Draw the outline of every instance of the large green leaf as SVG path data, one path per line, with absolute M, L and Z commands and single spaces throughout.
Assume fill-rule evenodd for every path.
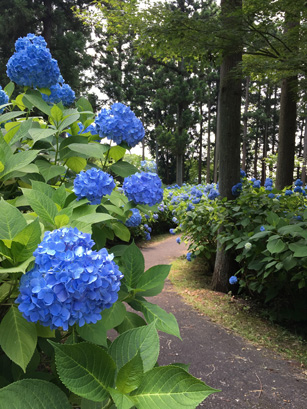
M 25 166 L 29 164 L 36 158 L 39 151 L 37 150 L 29 150 L 31 151 L 26 151 L 17 153 L 13 155 L 5 162 L 5 166 L 3 171 L 0 174 L 0 179 L 7 180 L 7 179 L 12 177 L 12 172 L 15 171 L 19 171 Z
M 51 107 L 44 101 L 40 92 L 29 88 L 26 93 L 24 97 L 27 100 L 41 111 L 46 114 L 49 115 L 51 114 Z
M 72 170 L 76 173 L 80 173 L 86 166 L 87 162 L 84 158 L 78 157 L 69 157 L 66 162 L 67 167 Z
M 59 154 L 60 152 L 60 157 L 62 160 L 66 159 L 70 157 L 76 156 L 76 154 L 69 149 L 69 145 L 74 144 L 79 144 L 86 145 L 88 142 L 87 138 L 80 135 L 75 135 L 77 136 L 71 136 L 68 138 L 63 139 L 60 145 L 60 149 Z
M 109 388 L 109 391 L 115 404 L 117 409 L 127 409 L 134 408 L 135 406 L 135 404 L 133 400 L 131 399 L 129 395 L 126 395 L 122 393 L 118 390 L 117 389 Z
M 126 314 L 122 323 L 116 327 L 116 329 L 120 334 L 132 329 L 146 325 L 146 321 L 139 315 L 135 313 L 126 310 Z
M 1 389 L 0 390 L 0 409 L 71 409 L 71 406 L 65 393 L 53 383 L 37 379 L 24 379 L 13 383 Z
M 61 132 L 65 130 L 67 128 L 73 123 L 77 121 L 79 119 L 80 115 L 76 109 L 71 109 L 70 112 L 70 114 L 64 117 L 63 120 L 58 128 L 59 131 Z
M 63 166 L 56 165 L 52 165 L 48 162 L 43 160 L 38 160 L 34 162 L 37 166 L 41 174 L 47 183 L 50 179 L 51 179 L 58 176 L 63 175 L 65 174 L 66 168 Z
M 123 223 L 119 222 L 113 222 L 111 225 L 112 230 L 113 230 L 115 235 L 122 240 L 126 242 L 129 242 L 131 235 L 130 231 Z
M 51 129 L 33 128 L 31 129 L 30 129 L 28 133 L 35 143 L 36 142 L 40 140 L 45 139 L 55 134 L 57 130 Z
M 109 151 L 108 155 L 111 159 L 112 158 L 117 162 L 124 157 L 125 153 L 126 153 L 126 149 L 118 145 L 110 148 Z
M 102 159 L 104 155 L 107 150 L 106 146 L 96 143 L 90 143 L 85 146 L 82 144 L 73 143 L 73 144 L 68 145 L 68 148 L 74 152 L 78 152 L 82 156 L 90 158 L 90 157 Z
M 12 240 L 18 233 L 24 229 L 27 225 L 26 221 L 22 214 L 19 210 L 2 199 L 0 202 L 0 239 L 8 240 Z
M 6 113 L 0 115 L 0 123 L 4 123 L 12 120 L 13 119 L 26 114 L 24 113 L 26 112 L 18 111 L 14 111 Z
M 109 349 L 109 351 L 115 362 L 118 370 L 124 366 L 128 362 L 139 352 L 143 362 L 143 367 L 145 372 L 151 369 L 156 363 L 159 353 L 159 338 L 155 327 L 155 323 L 150 323 L 152 324 L 129 330 L 120 335 L 114 340 Z
M 131 306 L 138 311 L 141 311 L 144 315 L 145 319 L 149 322 L 156 322 L 156 328 L 159 330 L 175 336 L 181 339 L 178 324 L 176 319 L 174 315 L 170 313 L 168 313 L 160 307 L 158 305 L 150 303 L 144 299 L 140 300 L 135 300 L 130 303 Z
M 70 345 L 59 344 L 49 341 L 53 346 L 55 350 L 55 358 L 57 371 L 64 385 L 74 393 L 89 400 L 100 402 L 108 397 L 107 387 L 113 387 L 115 374 L 115 363 L 108 353 L 99 346 L 88 343 L 81 343 Z
M 287 245 L 280 239 L 276 239 L 278 240 L 273 240 L 268 242 L 267 244 L 267 248 L 268 250 L 271 254 L 280 253 L 286 249 L 287 247 Z
M 112 216 L 106 213 L 92 213 L 94 214 L 90 214 L 83 216 L 79 217 L 77 220 L 84 223 L 91 224 L 103 222 L 110 220 L 114 220 L 115 218 Z
M 124 275 L 123 282 L 129 287 L 134 289 L 137 288 L 137 284 L 141 276 L 143 275 L 145 266 L 144 258 L 139 248 L 133 243 L 124 251 L 124 253 L 120 260 L 122 267 L 122 271 Z
M 16 306 L 12 306 L 3 319 L 0 325 L 0 343 L 1 347 L 7 356 L 14 362 L 22 368 L 25 373 L 26 368 L 32 357 L 36 347 L 37 341 L 37 336 L 35 324 L 27 321 L 18 310 Z
M 34 251 L 37 247 L 41 240 L 41 233 L 42 235 L 40 224 L 37 218 L 35 221 L 29 224 L 20 232 L 16 235 L 12 243 L 11 250 L 14 257 L 15 263 L 20 263 L 26 260 L 32 256 Z
M 290 250 L 294 252 L 293 256 L 296 257 L 307 257 L 307 247 L 305 241 L 301 240 L 300 242 L 289 244 L 289 246 Z
M 40 217 L 42 222 L 49 224 L 54 225 L 54 219 L 58 212 L 57 208 L 55 204 L 48 196 L 41 192 L 31 189 L 22 189 L 22 190 L 34 212 Z
M 137 409 L 157 408 L 178 409 L 182 408 L 187 409 L 195 409 L 197 405 L 211 394 L 217 391 L 191 375 L 183 369 L 175 366 L 167 366 L 155 368 L 146 373 L 139 388 L 131 393 L 131 397 L 135 402 Z
M 122 393 L 127 394 L 138 388 L 144 375 L 142 358 L 139 351 L 135 356 L 122 367 L 119 371 L 117 375 L 116 384 L 117 389 Z
M 10 145 L 12 145 L 19 141 L 20 140 L 29 136 L 29 133 L 28 133 L 31 128 L 33 123 L 31 118 L 23 121 L 22 121 L 18 130 L 9 140 Z M 5 138 L 7 142 L 8 142 L 8 140 L 9 139 Z
M 138 289 L 142 289 L 143 291 L 151 289 L 161 285 L 162 282 L 163 284 L 168 275 L 170 271 L 171 265 L 157 265 L 152 267 L 146 271 L 141 276 L 137 284 L 138 288 Z
M 6 274 L 21 273 L 25 274 L 29 266 L 35 259 L 33 256 L 29 257 L 29 258 L 19 265 L 14 267 L 4 268 L 0 268 L 0 274 Z
M 115 174 L 124 178 L 136 173 L 138 170 L 135 166 L 127 162 L 123 161 L 119 161 L 113 164 L 112 164 L 110 168 Z

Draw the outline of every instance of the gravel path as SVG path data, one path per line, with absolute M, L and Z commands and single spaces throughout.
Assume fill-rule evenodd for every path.
M 178 295 L 168 280 L 162 293 L 155 297 L 150 297 L 149 301 L 156 303 L 168 312 L 172 312 L 176 317 L 181 331 L 182 341 L 171 335 L 160 333 L 161 350 L 159 360 L 159 365 L 167 365 L 175 362 L 190 363 L 190 373 L 199 378 L 212 387 L 222 391 L 210 396 L 197 408 L 220 409 L 307 409 L 307 380 L 302 373 L 298 363 L 284 360 L 263 348 L 258 348 L 234 334 L 211 322 L 209 318 L 202 315 L 185 303 L 182 297 Z M 171 261 L 187 252 L 185 245 L 176 243 L 176 238 L 172 236 L 162 242 L 151 244 L 147 247 L 142 249 L 145 259 L 146 268 L 159 264 L 170 264 Z

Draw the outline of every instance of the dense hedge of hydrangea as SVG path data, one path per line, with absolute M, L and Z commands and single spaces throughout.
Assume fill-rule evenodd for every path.
M 55 104 L 59 103 L 60 101 L 64 106 L 68 106 L 70 105 L 74 102 L 75 98 L 75 93 L 68 84 L 63 84 L 57 83 L 56 85 L 52 85 L 50 88 L 51 93 L 50 95 L 42 94 L 43 99 L 48 103 Z
M 127 220 L 125 224 L 128 227 L 137 227 L 141 224 L 142 220 L 142 217 L 140 212 L 137 208 L 133 208 L 132 210 L 131 208 L 132 214 Z
M 125 141 L 130 147 L 136 146 L 143 138 L 145 134 L 144 128 L 142 123 L 128 107 L 121 103 L 116 103 L 112 105 L 110 110 L 102 109 L 101 111 L 95 119 L 96 130 L 100 138 L 107 138 L 114 141 L 116 144 L 120 144 Z
M 1 86 L 0 87 L 0 106 L 8 103 L 9 99 L 9 98 L 5 91 L 3 90 Z M 3 108 L 1 109 L 0 110 L 0 115 L 3 112 L 4 108 Z
M 46 42 L 42 36 L 36 36 L 33 34 L 28 34 L 26 37 L 20 38 L 16 41 L 15 46 L 16 50 L 7 63 L 7 74 L 10 80 L 21 86 L 27 86 L 37 88 L 49 88 L 57 83 L 60 75 L 60 72 L 57 61 L 53 59 L 49 50 Z
M 76 195 L 78 200 L 85 198 L 89 199 L 90 204 L 100 204 L 102 197 L 110 194 L 115 187 L 115 183 L 112 176 L 105 172 L 99 169 L 92 168 L 88 170 L 80 172 L 76 177 L 74 181 L 74 186 L 73 190 Z
M 19 309 L 29 322 L 38 322 L 44 326 L 48 326 L 52 329 L 61 328 L 65 330 L 76 323 L 81 327 L 86 323 L 95 323 L 101 319 L 101 311 L 112 306 L 117 300 L 120 287 L 120 281 L 123 276 L 113 260 L 113 255 L 109 255 L 106 249 L 95 251 L 91 250 L 94 243 L 89 234 L 82 233 L 75 228 L 64 228 L 45 233 L 45 237 L 34 252 L 35 260 L 35 267 L 20 279 L 20 293 L 16 301 Z
M 142 204 L 152 206 L 159 203 L 163 200 L 163 194 L 162 183 L 160 179 L 157 174 L 149 172 L 140 172 L 132 175 L 124 179 L 123 188 L 124 192 L 128 199 L 133 201 L 137 204 Z

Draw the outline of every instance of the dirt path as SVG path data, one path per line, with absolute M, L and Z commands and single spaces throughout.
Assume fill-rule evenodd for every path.
M 191 373 L 212 387 L 223 391 L 210 396 L 197 408 L 220 409 L 307 409 L 307 379 L 303 377 L 295 363 L 284 360 L 265 349 L 256 347 L 239 337 L 225 330 L 221 327 L 211 322 L 209 318 L 201 315 L 191 307 L 184 303 L 182 297 L 177 294 L 171 284 L 168 281 L 161 295 L 148 299 L 163 308 L 168 312 L 172 312 L 176 317 L 181 331 L 182 341 L 170 335 L 160 333 L 161 350 L 159 360 L 159 365 L 166 365 L 176 362 L 189 363 Z M 183 244 L 177 245 L 175 236 L 171 237 L 162 242 L 152 244 L 142 250 L 145 258 L 146 268 L 158 264 L 170 264 L 172 260 L 188 252 Z

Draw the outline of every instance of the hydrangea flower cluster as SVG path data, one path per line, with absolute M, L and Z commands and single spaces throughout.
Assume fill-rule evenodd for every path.
M 9 99 L 8 95 L 6 93 L 2 88 L 0 85 L 0 106 L 8 103 Z M 3 108 L 1 109 L 0 110 L 0 115 L 4 110 L 4 108 Z
M 141 170 L 146 172 L 150 172 L 157 173 L 157 166 L 155 161 L 151 161 L 143 160 L 145 161 L 141 161 Z
M 238 183 L 232 187 L 232 195 L 235 196 L 239 196 L 242 191 L 242 187 L 243 187 L 242 183 Z
M 231 276 L 229 279 L 229 283 L 232 285 L 236 284 L 238 281 L 237 277 L 235 276 Z
M 264 186 L 266 190 L 267 191 L 271 191 L 273 188 L 273 180 L 270 178 L 266 178 L 264 185 Z
M 116 103 L 112 105 L 110 110 L 104 109 L 104 107 L 95 119 L 96 129 L 100 138 L 107 138 L 114 141 L 117 145 L 125 141 L 129 147 L 134 147 L 144 138 L 145 134 L 144 128 L 142 123 L 128 107 L 121 103 Z
M 157 174 L 149 172 L 140 172 L 132 175 L 124 179 L 123 188 L 124 192 L 128 199 L 133 201 L 137 204 L 142 204 L 152 206 L 156 204 L 161 202 L 163 198 L 163 194 L 162 183 L 160 179 Z
M 48 326 L 52 329 L 61 328 L 65 330 L 76 323 L 81 327 L 86 323 L 95 323 L 101 319 L 101 311 L 112 306 L 118 298 L 118 292 L 120 288 L 120 281 L 123 276 L 113 260 L 113 255 L 109 255 L 106 249 L 95 251 L 91 250 L 94 244 L 90 234 L 83 233 L 74 228 L 64 228 L 45 233 L 45 237 L 33 254 L 36 258 L 34 268 L 21 277 L 20 284 L 20 293 L 16 300 L 18 308 L 29 322 L 38 322 L 44 326 Z
M 125 224 L 128 227 L 137 227 L 141 224 L 142 218 L 141 214 L 139 210 L 140 209 L 135 208 L 131 209 L 132 213 L 132 214 L 127 220 Z
M 89 200 L 90 204 L 100 204 L 103 196 L 111 194 L 112 191 L 115 187 L 115 183 L 112 176 L 105 172 L 99 169 L 93 168 L 88 170 L 80 172 L 76 177 L 74 181 L 74 186 L 73 190 L 76 195 L 78 200 L 85 198 Z
M 51 93 L 49 96 L 45 94 L 41 94 L 43 98 L 47 103 L 56 104 L 60 102 L 65 106 L 69 106 L 70 105 L 74 102 L 75 98 L 75 93 L 68 84 L 63 84 L 57 83 L 56 85 L 52 85 L 50 88 Z
M 49 50 L 46 42 L 42 36 L 36 36 L 33 34 L 28 34 L 26 37 L 20 38 L 15 42 L 15 53 L 12 55 L 7 64 L 7 74 L 10 80 L 21 86 L 27 86 L 37 88 L 49 88 L 53 85 L 57 84 L 60 74 L 60 72 L 57 61 L 53 59 Z

